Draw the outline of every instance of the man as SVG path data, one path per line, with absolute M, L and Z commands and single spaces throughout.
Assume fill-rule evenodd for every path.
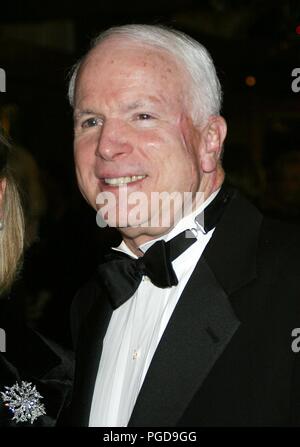
M 202 46 L 183 34 L 160 27 L 131 25 L 108 30 L 97 39 L 91 49 L 75 68 L 70 85 L 70 100 L 74 107 L 75 131 L 74 151 L 77 176 L 80 189 L 85 198 L 101 215 L 100 221 L 118 227 L 124 241 L 99 268 L 96 276 L 76 297 L 72 312 L 73 332 L 78 354 L 73 399 L 68 424 L 88 426 L 181 426 L 286 425 L 299 423 L 300 385 L 299 359 L 292 350 L 291 331 L 299 325 L 299 262 L 297 254 L 299 243 L 297 230 L 268 221 L 236 191 L 225 185 L 221 157 L 227 124 L 220 115 L 221 90 L 211 58 Z M 155 202 L 156 194 L 168 194 L 175 200 Z M 144 197 L 137 213 L 134 198 Z M 184 208 L 186 193 L 190 194 L 190 207 Z

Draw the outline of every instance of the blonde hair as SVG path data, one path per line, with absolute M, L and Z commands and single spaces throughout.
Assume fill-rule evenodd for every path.
M 0 214 L 3 227 L 0 233 L 0 296 L 9 290 L 16 275 L 20 268 L 24 245 L 24 221 L 20 198 L 15 182 L 10 173 L 7 159 L 4 157 L 4 163 L 0 168 L 0 181 L 5 180 L 6 184 L 5 190 L 0 207 Z M 9 152 L 10 148 L 6 140 L 0 135 L 0 151 L 5 153 Z

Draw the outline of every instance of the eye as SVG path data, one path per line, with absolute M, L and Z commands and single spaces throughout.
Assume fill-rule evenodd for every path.
M 149 120 L 154 118 L 150 115 L 146 113 L 140 113 L 142 114 L 138 114 L 137 117 L 138 120 Z
M 97 126 L 102 124 L 102 120 L 99 118 L 95 117 L 91 117 L 82 122 L 81 125 L 82 128 L 88 128 Z

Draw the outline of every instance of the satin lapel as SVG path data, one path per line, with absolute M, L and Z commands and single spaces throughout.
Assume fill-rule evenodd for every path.
M 225 293 L 218 283 L 206 261 L 202 258 L 199 262 L 188 284 L 183 293 L 157 349 L 139 396 L 130 421 L 129 426 L 174 426 L 177 422 L 195 393 L 200 386 L 239 326 L 239 322 L 234 313 Z
M 214 233 L 194 271 L 176 307 L 153 358 L 130 420 L 129 426 L 175 426 L 196 392 L 202 384 L 217 360 L 222 353 L 240 325 L 229 300 L 230 294 L 256 278 L 256 256 L 259 232 L 262 220 L 262 215 L 235 191 Z
M 86 323 L 79 333 L 78 341 L 78 345 L 76 357 L 77 359 L 74 389 L 71 407 L 71 425 L 80 426 L 88 426 L 90 410 L 93 396 L 93 391 L 101 355 L 103 339 L 105 335 L 110 319 L 112 312 L 112 308 L 108 299 L 103 293 L 99 291 L 98 296 L 96 295 L 94 301 L 87 318 Z

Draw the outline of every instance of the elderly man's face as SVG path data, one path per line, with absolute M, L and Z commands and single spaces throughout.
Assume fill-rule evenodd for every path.
M 109 192 L 114 195 L 120 213 L 116 226 L 126 226 L 126 218 L 135 205 L 124 203 L 124 196 L 120 199 L 122 190 L 126 188 L 127 194 L 142 192 L 148 200 L 147 211 L 144 207 L 139 216 L 139 222 L 145 226 L 155 210 L 150 211 L 151 192 L 195 192 L 200 189 L 201 177 L 201 134 L 193 125 L 186 107 L 186 95 L 185 88 L 187 81 L 183 72 L 173 59 L 167 53 L 150 47 L 121 42 L 115 39 L 109 39 L 91 52 L 81 68 L 77 79 L 75 101 L 75 162 L 78 181 L 81 191 L 89 203 L 96 209 L 102 207 L 95 204 L 98 193 Z M 145 228 L 139 233 L 150 234 L 152 230 Z

